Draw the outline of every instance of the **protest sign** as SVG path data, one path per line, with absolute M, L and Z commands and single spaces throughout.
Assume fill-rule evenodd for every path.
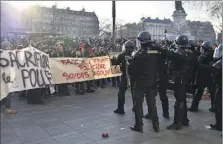
M 51 58 L 50 64 L 51 66 L 51 71 L 53 76 L 54 82 L 58 84 L 61 83 L 70 83 L 84 81 L 89 81 L 89 80 L 105 78 L 111 77 L 113 76 L 112 74 L 110 60 L 108 56 L 102 56 L 104 57 L 86 58 Z
M 98 57 L 90 58 L 52 58 L 50 59 L 48 55 L 35 48 L 30 46 L 21 50 L 10 50 L 0 51 L 0 64 L 1 72 L 0 70 L 1 78 L 0 76 L 1 84 L 1 100 L 7 96 L 11 92 L 26 90 L 51 86 L 55 84 L 68 83 L 72 83 L 76 82 L 87 81 L 95 79 L 100 79 L 104 78 L 120 76 L 121 75 L 119 65 L 111 66 L 110 60 L 109 56 Z M 55 91 L 52 88 L 51 91 Z
M 20 50 L 15 50 L 11 51 L 11 50 L 0 51 L 0 58 L 1 90 L 1 99 L 5 98 L 10 92 L 19 91 L 37 88 L 45 87 L 49 85 L 54 84 L 52 77 L 52 75 L 50 69 L 50 60 L 48 55 L 31 46 Z

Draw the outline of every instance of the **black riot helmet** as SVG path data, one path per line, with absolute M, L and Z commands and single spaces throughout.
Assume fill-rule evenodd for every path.
M 211 47 L 212 45 L 211 46 L 211 42 L 208 41 L 204 41 L 202 44 L 202 48 L 204 52 L 206 52 L 211 51 L 212 47 Z
M 189 41 L 187 36 L 185 35 L 178 35 L 175 40 L 175 43 L 177 47 L 184 48 L 188 48 L 189 44 Z
M 133 41 L 129 40 L 125 42 L 123 46 L 123 50 L 122 48 L 123 52 L 127 52 L 125 53 L 130 54 L 134 51 L 135 47 L 135 43 Z
M 140 45 L 147 45 L 152 42 L 151 40 L 151 36 L 149 32 L 147 31 L 143 31 L 139 33 L 137 39 L 139 41 Z

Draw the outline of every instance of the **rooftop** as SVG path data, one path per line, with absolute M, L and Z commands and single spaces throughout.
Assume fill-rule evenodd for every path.
M 195 24 L 209 25 L 212 25 L 212 23 L 208 21 L 193 21 L 187 20 L 187 23 L 192 25 Z
M 48 7 L 41 7 L 43 11 L 47 11 L 52 12 L 54 8 L 56 12 L 65 13 L 72 15 L 74 14 L 77 15 L 92 16 L 96 16 L 97 17 L 95 13 L 96 12 L 86 12 L 84 8 L 82 10 L 78 11 L 72 10 L 68 7 L 65 9 L 58 8 L 54 6 L 50 7 L 52 8 Z
M 157 19 L 152 19 L 149 17 L 148 17 L 144 19 L 144 22 L 157 23 L 168 24 L 172 22 L 170 19 L 163 19 L 155 18 Z

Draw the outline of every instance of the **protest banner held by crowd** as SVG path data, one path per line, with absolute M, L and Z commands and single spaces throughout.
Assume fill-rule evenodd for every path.
M 92 58 L 51 58 L 46 54 L 35 48 L 31 46 L 20 50 L 8 50 L 0 52 L 1 56 L 0 61 L 1 72 L 1 76 L 4 82 L 1 82 L 1 100 L 10 92 L 20 91 L 38 88 L 47 87 L 55 84 L 70 83 L 78 82 L 87 81 L 95 79 L 100 79 L 104 78 L 113 77 L 111 67 L 110 60 L 109 56 L 98 57 Z M 114 75 L 117 76 L 117 73 Z

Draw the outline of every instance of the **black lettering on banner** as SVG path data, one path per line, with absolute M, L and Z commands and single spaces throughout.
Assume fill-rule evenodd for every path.
M 4 58 L 0 56 L 0 67 L 6 68 L 5 67 L 9 66 L 9 60 L 6 58 Z M 0 54 L 4 53 L 2 52 L 4 51 L 0 51 Z
M 39 64 L 40 63 L 40 67 L 42 67 L 42 63 L 41 54 L 38 52 L 34 52 L 34 59 L 35 63 L 37 66 L 38 68 Z M 40 61 L 41 62 L 39 62 L 39 61 Z
M 9 83 L 13 83 L 11 80 L 10 76 L 6 76 L 6 74 L 4 72 L 2 75 L 2 78 L 6 84 Z
M 30 67 L 30 62 L 32 66 L 36 67 L 36 63 L 31 60 L 31 59 L 33 55 L 32 53 L 28 51 L 24 51 L 25 55 L 26 63 L 27 67 Z
M 32 87 L 35 87 L 37 82 L 37 79 L 36 81 L 37 77 L 37 74 L 35 73 L 38 73 L 38 69 L 37 71 L 33 68 L 31 69 L 30 69 L 29 73 L 30 83 Z
M 26 79 L 28 79 L 30 75 L 28 70 L 26 69 L 22 69 L 21 71 L 23 83 L 23 86 L 26 87 Z
M 34 87 L 39 86 L 37 87 L 42 87 L 46 85 L 47 84 L 46 81 L 47 80 L 49 81 L 49 84 L 52 84 L 51 79 L 52 81 L 52 74 L 49 72 L 45 70 L 45 71 L 37 69 L 31 68 L 33 69 L 27 70 L 25 69 L 21 70 L 23 82 L 23 86 L 26 87 L 27 85 L 26 80 L 29 79 L 30 81 L 31 86 Z M 44 75 L 47 79 L 46 80 L 44 79 Z
M 16 51 L 16 57 L 20 68 L 24 68 L 25 67 L 25 63 L 21 64 L 18 57 L 18 53 L 22 51 Z
M 42 70 L 39 70 L 39 72 L 36 73 L 38 75 L 36 75 L 36 80 L 37 80 L 37 83 L 39 87 L 43 87 L 44 85 L 46 85 L 45 81 L 44 82 L 43 71 Z M 40 80 L 40 77 L 42 79 L 42 84 L 40 83 L 41 80 Z M 37 70 L 38 71 L 38 70 Z
M 50 84 L 52 84 L 51 79 L 52 81 L 52 75 L 49 71 L 45 70 L 45 75 L 47 78 Z
M 12 53 L 14 52 L 9 52 L 10 61 L 11 63 L 11 67 L 14 67 L 14 62 L 17 67 L 19 70 L 19 66 L 18 62 L 19 64 L 16 54 Z
M 50 69 L 49 63 L 49 59 L 48 56 L 44 55 L 42 55 L 42 64 L 43 68 L 47 68 Z

